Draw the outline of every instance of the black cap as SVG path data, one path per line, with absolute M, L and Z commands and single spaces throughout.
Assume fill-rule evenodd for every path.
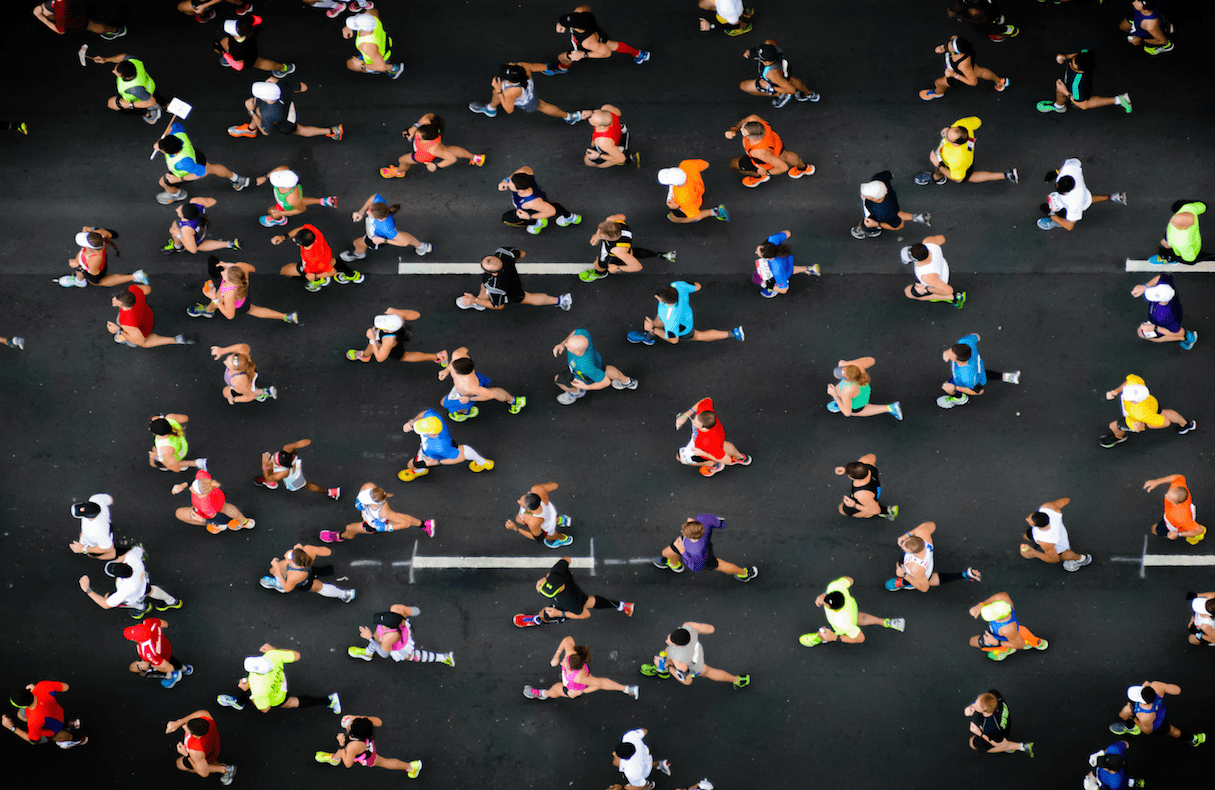
M 101 508 L 99 504 L 95 502 L 89 501 L 88 502 L 76 503 L 71 506 L 71 514 L 77 518 L 94 518 L 101 514 Z

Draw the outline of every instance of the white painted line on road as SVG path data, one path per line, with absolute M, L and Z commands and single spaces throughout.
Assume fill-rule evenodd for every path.
M 399 259 L 398 266 L 398 274 L 407 275 L 480 274 L 482 270 L 479 262 L 473 263 L 452 262 L 448 263 L 431 262 L 423 263 L 409 263 Z M 520 263 L 515 266 L 518 274 L 557 274 L 566 275 L 577 274 L 592 267 L 590 263 L 577 263 L 556 262 L 552 263 Z
M 594 555 L 594 539 L 590 538 L 589 544 L 590 574 L 593 578 L 596 574 L 596 571 Z
M 1202 262 L 1194 264 L 1171 263 L 1155 265 L 1150 263 L 1146 260 L 1136 260 L 1127 258 L 1125 262 L 1125 272 L 1191 272 L 1210 273 L 1215 272 L 1215 262 Z
M 1144 566 L 1163 567 L 1180 567 L 1215 566 L 1215 555 L 1144 555 L 1143 560 Z
M 379 566 L 383 564 L 382 561 L 376 560 L 357 560 L 349 563 L 350 567 L 371 566 Z
M 513 569 L 549 569 L 554 563 L 554 559 L 547 557 L 504 557 L 470 556 L 432 557 L 415 556 L 411 564 L 411 569 L 479 569 L 490 570 Z M 594 558 L 584 557 L 582 558 L 573 558 L 570 563 L 570 568 L 594 570 Z

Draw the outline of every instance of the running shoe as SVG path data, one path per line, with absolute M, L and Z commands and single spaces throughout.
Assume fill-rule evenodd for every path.
M 652 677 L 656 676 L 662 679 L 669 679 L 671 673 L 663 671 L 660 671 L 656 665 L 652 664 L 642 664 L 639 671 L 645 676 Z
M 1205 733 L 1195 733 L 1191 741 L 1191 746 L 1197 747 L 1201 745 L 1206 742 L 1207 737 Z
M 1148 46 L 1143 46 L 1143 51 L 1151 56 L 1155 56 L 1172 51 L 1175 47 L 1174 42 L 1170 41 L 1163 45 L 1158 47 Z
M 769 299 L 776 298 L 779 294 L 775 291 L 764 288 L 761 288 L 760 293 L 761 297 Z
M 915 184 L 922 186 L 928 185 L 933 180 L 930 172 L 920 172 L 913 179 Z
M 895 577 L 887 580 L 884 585 L 885 589 L 892 592 L 900 590 L 915 590 L 916 588 L 909 583 L 905 582 L 903 578 L 899 577 Z
M 814 91 L 802 92 L 799 91 L 794 94 L 795 99 L 800 102 L 810 102 L 815 103 L 821 100 L 821 95 Z
M 738 465 L 749 466 L 753 461 L 753 457 L 745 454 L 741 460 L 737 460 L 732 462 L 733 464 Z
M 1123 192 L 1119 193 L 1115 193 L 1110 195 L 1110 200 L 1113 202 L 1124 205 L 1127 205 L 1127 193 Z
M 758 570 L 756 566 L 752 566 L 745 570 L 743 574 L 739 575 L 735 575 L 734 579 L 745 583 L 754 580 L 758 575 Z
M 548 222 L 547 218 L 540 218 L 533 223 L 526 226 L 528 234 L 537 235 L 548 226 Z
M 557 396 L 557 401 L 563 405 L 571 405 L 579 399 L 585 396 L 585 390 L 578 390 L 578 394 L 567 392 L 563 392 Z
M 653 565 L 658 568 L 672 571 L 676 573 L 680 573 L 684 572 L 685 568 L 681 561 L 678 565 L 673 565 L 666 557 L 660 555 L 653 561 Z
M 575 125 L 582 120 L 582 111 L 574 111 L 565 115 L 565 122 L 570 125 Z
M 513 622 L 516 627 L 522 628 L 541 625 L 538 615 L 519 614 L 514 617 Z
M 320 539 L 323 543 L 331 543 L 344 542 L 344 539 L 339 532 L 331 530 L 322 530 L 319 535 Z
M 936 400 L 937 405 L 941 408 L 947 410 L 968 403 L 969 399 L 968 395 L 964 394 L 956 397 L 955 396 L 943 395 Z
M 636 378 L 629 378 L 628 380 L 623 382 L 619 381 L 612 381 L 612 388 L 618 390 L 636 390 L 640 384 Z
M 350 657 L 360 659 L 366 661 L 371 661 L 373 657 L 373 653 L 365 647 L 352 646 L 348 648 L 348 654 Z
M 265 575 L 259 579 L 260 586 L 266 589 L 275 590 L 281 590 L 279 582 L 277 578 L 269 575 Z
M 787 105 L 793 98 L 793 94 L 784 94 L 772 99 L 771 103 L 774 108 L 780 109 Z
M 1132 112 L 1132 105 L 1128 93 L 1123 93 L 1116 97 L 1119 101 L 1119 103 L 1122 108 L 1128 114 Z
M 508 411 L 512 414 L 519 414 L 527 404 L 527 400 L 526 396 L 516 396 L 509 406 Z
M 561 227 L 567 227 L 571 225 L 577 225 L 581 224 L 583 217 L 578 214 L 571 214 L 565 217 L 557 217 L 556 224 Z
M 436 523 L 434 519 L 428 519 L 423 522 L 422 527 L 424 533 L 429 537 L 434 538 Z
M 593 268 L 579 273 L 578 277 L 583 282 L 589 283 L 608 277 L 608 272 L 600 272 Z
M 153 607 L 151 603 L 145 602 L 142 607 L 136 612 L 131 614 L 132 619 L 140 620 L 152 611 Z
M 1049 231 L 1060 226 L 1055 223 L 1051 217 L 1041 217 L 1035 222 L 1038 228 L 1045 231 Z
M 343 273 L 338 273 L 334 278 L 338 284 L 359 284 L 365 281 L 365 275 L 355 270 L 352 275 L 347 275 Z
M 1034 758 L 1034 742 L 1023 742 L 1023 750 L 1030 758 Z
M 254 484 L 271 490 L 275 490 L 279 487 L 279 483 L 276 481 L 267 482 L 265 478 L 259 476 L 254 479 Z
M 167 205 L 184 200 L 188 197 L 188 193 L 184 190 L 180 189 L 175 192 L 163 192 L 156 195 L 156 201 L 162 205 Z
M 569 292 L 558 297 L 558 307 L 564 311 L 569 311 L 572 306 L 572 296 Z
M 671 251 L 662 253 L 658 256 L 671 263 L 675 263 L 677 259 L 677 251 Z
M 343 594 L 340 599 L 343 603 L 350 604 L 356 597 L 357 593 L 357 589 L 350 589 L 343 592 Z M 338 710 L 334 711 L 340 714 L 340 705 Z M 336 698 L 336 694 L 331 695 Z
M 720 221 L 726 222 L 730 222 L 730 216 L 724 204 L 719 204 L 713 211 L 714 218 Z
M 454 652 L 448 652 L 439 659 L 439 663 L 441 663 L 454 668 L 455 666 Z
M 650 51 L 641 51 L 638 55 L 633 57 L 635 64 L 640 65 L 646 62 L 650 59 Z
M 160 107 L 154 107 L 148 109 L 144 114 L 143 119 L 147 124 L 152 125 L 156 124 L 161 119 L 163 111 Z
M 16 336 L 10 337 L 10 345 L 20 350 L 24 350 L 25 344 L 24 338 Z
M 1019 381 L 1021 370 L 1003 373 L 1001 378 L 1004 383 L 1019 384 Z
M 745 341 L 745 335 L 744 330 L 742 326 L 738 326 L 731 330 L 731 334 L 739 341 Z
M 182 252 L 184 248 L 176 244 L 174 240 L 170 239 L 162 248 L 162 253 L 166 255 Z
M 899 512 L 899 506 L 895 505 L 891 505 L 886 508 L 886 513 L 879 514 L 879 517 L 892 521 L 896 519 Z
M 230 180 L 231 185 L 234 190 L 239 192 L 248 187 L 252 182 L 252 178 L 235 175 Z
M 100 37 L 107 41 L 116 39 L 127 35 L 128 30 L 125 26 L 121 26 L 114 32 L 101 33 Z
M 406 468 L 397 473 L 398 479 L 404 482 L 410 482 L 429 473 L 429 469 L 413 470 L 415 469 Z
M 827 410 L 832 413 L 840 413 L 841 411 L 839 404 L 833 400 L 826 404 Z
M 244 709 L 244 705 L 238 702 L 234 696 L 225 694 L 222 694 L 217 696 L 217 701 L 220 706 L 232 708 L 239 711 Z
M 805 273 L 809 276 L 821 277 L 822 273 L 821 264 L 815 264 L 808 266 Z
M 347 3 L 343 2 L 339 2 L 338 4 L 326 12 L 326 16 L 331 19 L 335 19 L 336 18 L 346 11 Z
M 649 346 L 655 345 L 656 340 L 656 336 L 651 333 L 642 331 L 630 331 L 626 337 L 629 342 L 635 344 L 643 344 Z
M 749 675 L 741 675 L 738 680 L 733 683 L 733 688 L 737 689 L 741 689 L 746 687 L 750 685 L 751 680 Z
M 469 410 L 461 411 L 449 412 L 449 418 L 454 422 L 460 423 L 479 415 L 479 408 L 476 406 L 472 406 Z
M 422 242 L 416 246 L 414 251 L 417 256 L 424 256 L 428 254 L 433 250 L 433 245 L 430 243 Z
M 483 311 L 487 309 L 485 306 L 474 301 L 469 304 L 465 304 L 463 296 L 459 296 L 455 301 L 458 308 L 463 309 L 473 309 L 479 311 Z
M 341 760 L 335 754 L 318 750 L 314 755 L 315 761 L 319 763 L 334 766 L 341 764 Z
M 994 651 L 986 651 L 988 659 L 997 662 L 1006 660 L 1009 656 L 1016 652 L 1016 650 L 1009 648 L 1009 649 Z
M 64 287 L 87 287 L 87 280 L 75 277 L 75 275 L 65 275 L 57 279 L 58 284 Z
M 1012 81 L 1008 78 L 1004 78 L 996 83 L 995 88 L 996 92 L 1002 92 L 1008 88 Z
M 409 767 L 406 774 L 408 778 L 415 779 L 418 777 L 423 766 L 423 762 L 420 760 L 414 760 L 409 762 Z
M 981 582 L 982 578 L 981 574 L 978 570 L 971 567 L 968 567 L 963 574 L 964 579 L 976 582 Z
M 298 312 L 293 312 L 291 313 L 285 314 L 283 320 L 285 323 L 297 325 L 299 324 Z M 271 387 L 271 392 L 276 392 L 275 388 Z M 278 397 L 274 393 L 271 397 Z
M 1051 100 L 1044 100 L 1037 102 L 1036 107 L 1039 113 L 1065 113 L 1067 109 L 1066 105 L 1059 105 Z
M 1198 339 L 1198 334 L 1196 331 L 1186 330 L 1184 340 L 1180 343 L 1180 347 L 1184 350 L 1191 350 Z
M 497 110 L 489 108 L 487 105 L 480 103 L 475 103 L 475 102 L 468 105 L 469 110 L 475 113 L 483 114 L 491 118 L 495 117 L 497 114 Z
M 665 759 L 657 763 L 654 767 L 661 772 L 667 776 L 671 776 L 671 770 L 670 761 Z
M 1125 734 L 1136 735 L 1140 734 L 1139 728 L 1135 725 L 1129 727 L 1125 724 L 1121 722 L 1117 722 L 1109 726 L 1109 731 L 1116 735 L 1121 735 Z
M 403 64 L 397 64 L 389 69 L 388 74 L 392 80 L 397 80 L 403 73 L 405 68 Z
M 180 680 L 184 674 L 180 670 L 176 670 L 169 673 L 161 682 L 162 687 L 169 689 L 173 688 Z
M 545 699 L 542 695 L 544 690 L 539 690 L 534 688 L 529 685 L 526 685 L 523 690 L 523 695 L 528 699 L 532 700 Z
M 631 617 L 634 613 L 635 607 L 634 603 L 630 602 L 622 601 L 617 608 L 617 610 L 623 613 L 627 616 Z
M 813 647 L 822 644 L 824 640 L 817 631 L 812 633 L 804 634 L 799 637 L 799 643 L 806 647 Z
M 480 167 L 484 165 L 486 160 L 486 154 L 475 154 L 470 161 L 470 164 L 474 166 Z
M 344 124 L 339 124 L 331 128 L 330 132 L 326 136 L 332 139 L 336 142 L 342 140 L 344 135 Z
M 881 228 L 870 229 L 859 226 L 853 226 L 850 230 L 850 235 L 857 240 L 861 240 L 878 237 L 883 233 Z
M 931 89 L 920 90 L 918 96 L 925 101 L 929 101 L 940 98 L 943 98 L 944 94 L 938 93 Z
M 155 604 L 156 611 L 165 611 L 179 609 L 183 606 L 184 601 L 179 598 L 172 603 L 159 602 Z
M 361 260 L 366 258 L 366 252 L 360 253 L 353 251 L 344 251 L 339 254 L 340 259 L 346 262 L 352 262 L 356 260 Z
M 967 296 L 967 292 L 961 290 L 950 303 L 957 309 L 962 309 L 965 304 Z
M 1034 646 L 1034 649 L 1041 651 L 1045 651 L 1049 646 L 1048 640 L 1044 639 L 1040 639 L 1038 644 Z
M 475 473 L 492 470 L 494 468 L 495 462 L 489 459 L 485 459 L 484 463 L 470 462 L 469 467 L 470 470 Z
M 626 686 L 624 693 L 631 697 L 635 700 L 639 699 L 639 685 L 632 685 L 630 686 Z
M 725 31 L 727 36 L 734 37 L 743 35 L 753 29 L 753 25 L 747 22 L 744 26 L 730 29 Z
M 791 167 L 788 173 L 791 179 L 799 179 L 804 176 L 813 175 L 816 171 L 815 165 L 809 164 L 800 169 Z
M 274 219 L 269 215 L 264 215 L 259 218 L 259 223 L 264 227 L 273 227 L 286 225 L 288 222 L 287 216 L 280 217 L 278 220 Z
M 1125 442 L 1129 438 L 1129 434 L 1125 434 L 1121 437 L 1117 437 L 1112 434 L 1107 434 L 1100 437 L 1098 441 L 1100 446 L 1107 449 L 1112 448 L 1118 444 Z
M 889 405 L 889 411 L 897 420 L 902 421 L 903 417 L 903 412 L 900 402 L 897 401 Z
M 335 714 L 340 715 L 342 710 L 339 694 L 337 692 L 328 695 L 329 704 L 328 706 Z M 349 592 L 353 593 L 353 590 Z
M 575 541 L 573 537 L 564 533 L 557 533 L 553 538 L 545 538 L 544 545 L 548 548 L 555 549 L 572 544 Z
M 885 627 L 901 632 L 905 630 L 905 618 L 888 618 L 884 623 Z
M 400 172 L 393 166 L 380 168 L 379 172 L 382 177 L 386 179 L 397 178 L 401 178 L 405 177 L 406 173 Z
M 209 534 L 217 535 L 225 531 L 229 528 L 225 525 L 215 524 L 206 524 L 206 529 Z
M 1177 429 L 1177 433 L 1180 435 L 1184 435 L 1196 429 L 1196 421 L 1192 420 L 1184 426 L 1179 426 Z
M 272 70 L 272 75 L 277 78 L 281 79 L 295 72 L 297 67 L 292 63 L 284 63 L 282 69 L 278 69 Z
M 720 463 L 699 467 L 700 474 L 705 477 L 712 477 L 724 469 L 726 465 Z
M 1081 560 L 1066 560 L 1062 564 L 1066 572 L 1077 572 L 1079 569 L 1092 563 L 1092 556 L 1087 554 L 1081 555 Z
M 232 784 L 237 767 L 233 764 L 229 764 L 225 766 L 225 770 L 220 779 L 221 785 L 228 786 Z
M 339 500 L 341 492 L 341 487 L 329 488 L 327 492 L 328 497 L 334 500 Z
M 931 213 L 921 213 L 913 215 L 912 221 L 930 227 Z
M 770 180 L 770 175 L 766 173 L 758 177 L 744 177 L 742 180 L 743 185 L 749 188 L 754 188 Z
M 254 138 L 258 136 L 258 132 L 248 123 L 237 125 L 238 126 L 229 127 L 227 131 L 230 136 L 241 138 Z

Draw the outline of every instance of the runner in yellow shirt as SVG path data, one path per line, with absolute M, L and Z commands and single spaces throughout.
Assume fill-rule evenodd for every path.
M 930 160 L 935 169 L 915 175 L 915 184 L 923 186 L 932 183 L 943 186 L 947 181 L 979 183 L 988 181 L 1007 180 L 1018 184 L 1018 175 L 1016 167 L 1003 172 L 989 171 L 970 171 L 974 161 L 975 133 L 981 125 L 981 119 L 972 116 L 960 119 L 950 126 L 941 130 L 941 139 L 936 149 L 930 153 Z
M 1142 378 L 1132 374 L 1117 388 L 1106 393 L 1106 400 L 1112 400 L 1120 395 L 1123 417 L 1121 421 L 1116 420 L 1109 425 L 1112 433 L 1100 437 L 1099 444 L 1104 448 L 1111 448 L 1127 440 L 1129 432 L 1141 432 L 1147 428 L 1160 429 L 1172 424 L 1179 435 L 1184 435 L 1196 429 L 1196 421 L 1188 420 L 1172 409 L 1160 410 L 1157 399 L 1151 395 Z

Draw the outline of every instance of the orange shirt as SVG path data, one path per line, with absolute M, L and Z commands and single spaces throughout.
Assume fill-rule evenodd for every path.
M 671 187 L 671 197 L 687 217 L 696 217 L 702 209 L 705 186 L 700 173 L 710 165 L 706 160 L 696 160 L 685 160 L 679 163 L 678 167 L 686 173 L 687 179 L 685 184 Z
M 743 134 L 742 141 L 744 149 L 749 157 L 755 149 L 769 149 L 773 155 L 778 156 L 783 152 L 783 141 L 765 121 L 757 121 L 765 127 L 765 135 L 758 141 L 752 142 Z M 759 167 L 765 170 L 772 169 L 772 165 L 753 158 Z
M 1194 519 L 1194 508 L 1192 502 L 1192 497 L 1188 492 L 1188 487 L 1184 476 L 1179 475 L 1170 485 L 1170 491 L 1174 488 L 1187 488 L 1187 497 L 1182 503 L 1174 503 L 1166 497 L 1164 514 L 1167 524 L 1181 532 L 1192 531 L 1200 527 Z

